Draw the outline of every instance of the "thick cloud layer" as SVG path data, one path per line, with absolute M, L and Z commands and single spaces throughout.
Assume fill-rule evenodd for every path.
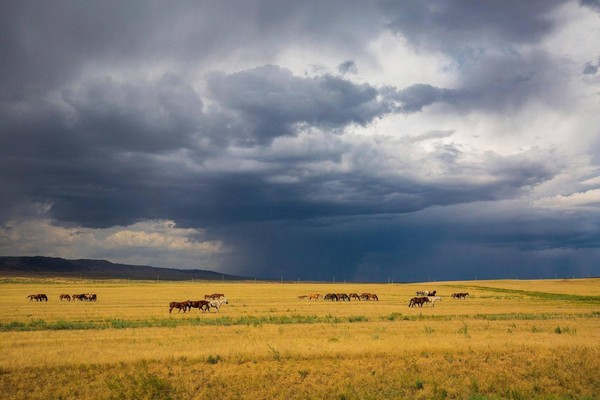
M 600 150 L 597 59 L 600 47 L 588 32 L 600 32 L 597 8 L 592 1 L 470 2 L 243 2 L 142 3 L 62 3 L 4 2 L 0 7 L 0 51 L 7 56 L 0 66 L 0 242 L 0 253 L 106 258 L 115 261 L 178 267 L 208 268 L 243 275 L 284 279 L 406 280 L 597 275 L 599 182 L 597 161 Z

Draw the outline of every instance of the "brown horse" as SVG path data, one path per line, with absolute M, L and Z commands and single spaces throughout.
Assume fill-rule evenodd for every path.
M 342 293 L 337 293 L 338 301 L 350 301 L 350 296 L 349 298 L 348 294 Z
M 71 301 L 71 296 L 68 294 L 62 294 L 59 296 L 60 300 L 61 301 L 66 300 Z
M 321 294 L 317 293 L 312 293 L 308 295 L 308 299 L 310 300 L 314 299 L 316 300 L 321 298 L 322 297 Z
M 329 293 L 324 296 L 324 300 L 337 301 L 338 301 L 338 297 L 337 294 L 331 293 Z
M 430 301 L 428 297 L 413 297 L 410 301 L 408 306 L 410 307 L 414 307 L 418 305 L 420 307 L 422 307 L 424 303 L 426 303 Z
M 169 313 L 171 314 L 173 309 L 176 308 L 178 309 L 178 314 L 182 309 L 185 314 L 191 302 L 190 300 L 186 300 L 188 301 L 180 302 L 170 302 L 169 305 Z
M 198 300 L 196 301 L 189 301 L 188 309 L 194 308 L 198 308 L 198 312 L 199 314 L 202 309 L 202 313 L 208 311 L 210 306 L 210 302 L 206 300 Z
M 361 300 L 360 296 L 356 293 L 350 293 L 349 295 L 350 299 L 355 299 L 360 301 Z
M 39 294 L 35 294 L 29 295 L 26 297 L 30 299 L 30 301 L 36 300 L 34 301 L 48 301 L 48 298 L 46 294 L 41 293 Z
M 466 296 L 470 296 L 469 293 L 453 293 L 451 297 L 453 298 L 460 299 L 466 299 Z

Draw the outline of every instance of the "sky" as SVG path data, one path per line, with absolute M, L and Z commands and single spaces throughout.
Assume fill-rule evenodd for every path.
M 0 7 L 0 255 L 106 259 L 113 262 L 179 268 L 196 268 L 266 279 L 387 282 L 477 279 L 526 279 L 600 276 L 600 0 L 262 1 L 6 1 Z

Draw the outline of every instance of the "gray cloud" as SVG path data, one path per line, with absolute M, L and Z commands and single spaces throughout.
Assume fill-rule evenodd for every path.
M 529 43 L 536 42 L 554 29 L 555 24 L 549 16 L 551 11 L 567 1 L 563 0 L 536 0 L 524 2 L 489 1 L 484 4 L 479 4 L 466 0 L 425 2 L 414 1 L 400 2 L 384 2 L 383 7 L 392 20 L 389 24 L 389 28 L 399 33 L 416 46 L 433 47 L 450 52 L 467 47 L 477 48 L 518 43 Z
M 212 74 L 207 79 L 208 86 L 213 96 L 220 105 L 232 111 L 242 113 L 244 124 L 253 124 L 253 130 L 250 134 L 261 144 L 276 137 L 295 134 L 294 126 L 300 124 L 337 128 L 353 123 L 364 125 L 376 118 L 390 112 L 391 108 L 389 101 L 378 99 L 378 90 L 366 84 L 358 85 L 337 77 L 326 75 L 313 78 L 303 78 L 294 76 L 290 71 L 273 65 L 270 65 L 228 75 L 220 73 Z
M 338 70 L 341 74 L 345 74 L 350 73 L 355 74 L 359 71 L 354 61 L 350 60 L 348 60 L 338 65 Z
M 598 12 L 600 12 L 600 1 L 598 0 L 580 0 L 580 4 L 583 6 L 589 7 L 589 8 L 594 10 Z
M 480 117 L 478 130 L 493 129 L 494 117 L 529 113 L 529 103 L 540 103 L 552 110 L 565 110 L 576 93 L 570 93 L 568 59 L 537 46 L 562 23 L 551 16 L 564 1 L 484 2 L 315 2 L 182 2 L 176 7 L 164 2 L 45 3 L 8 1 L 0 4 L 0 53 L 0 163 L 0 227 L 9 232 L 14 221 L 30 217 L 49 218 L 55 226 L 107 228 L 151 220 L 171 220 L 179 227 L 202 230 L 202 239 L 224 242 L 228 250 L 219 255 L 219 269 L 246 275 L 310 279 L 410 280 L 427 278 L 444 279 L 499 277 L 527 271 L 532 278 L 547 271 L 582 272 L 589 260 L 597 259 L 596 214 L 532 213 L 528 200 L 537 189 L 549 190 L 556 178 L 568 176 L 574 163 L 553 144 L 535 143 L 507 151 L 468 141 L 468 123 L 458 124 L 456 119 L 473 111 Z M 404 88 L 362 73 L 381 67 L 367 64 L 375 42 L 390 32 L 422 54 L 443 52 L 449 64 L 437 66 L 452 88 L 416 79 Z M 286 57 L 308 47 L 324 57 L 307 56 L 306 67 L 323 64 L 323 72 L 300 76 L 283 64 Z M 598 66 L 590 61 L 582 73 L 595 74 Z M 414 117 L 427 109 L 427 124 Z M 118 256 L 131 255 L 134 249 L 118 249 Z M 583 165 L 588 180 L 594 165 Z M 595 11 L 595 1 L 580 2 Z M 402 127 L 385 128 L 402 119 Z M 540 129 L 534 124 L 523 129 Z

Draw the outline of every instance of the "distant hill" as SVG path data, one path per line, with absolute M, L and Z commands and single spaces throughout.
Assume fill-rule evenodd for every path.
M 75 260 L 40 256 L 28 257 L 0 257 L 0 277 L 71 277 L 93 279 L 124 279 L 147 280 L 190 280 L 194 279 L 203 280 L 248 280 L 250 278 L 224 274 L 208 270 L 190 269 L 177 269 L 121 264 L 114 263 L 104 260 L 81 259 Z

